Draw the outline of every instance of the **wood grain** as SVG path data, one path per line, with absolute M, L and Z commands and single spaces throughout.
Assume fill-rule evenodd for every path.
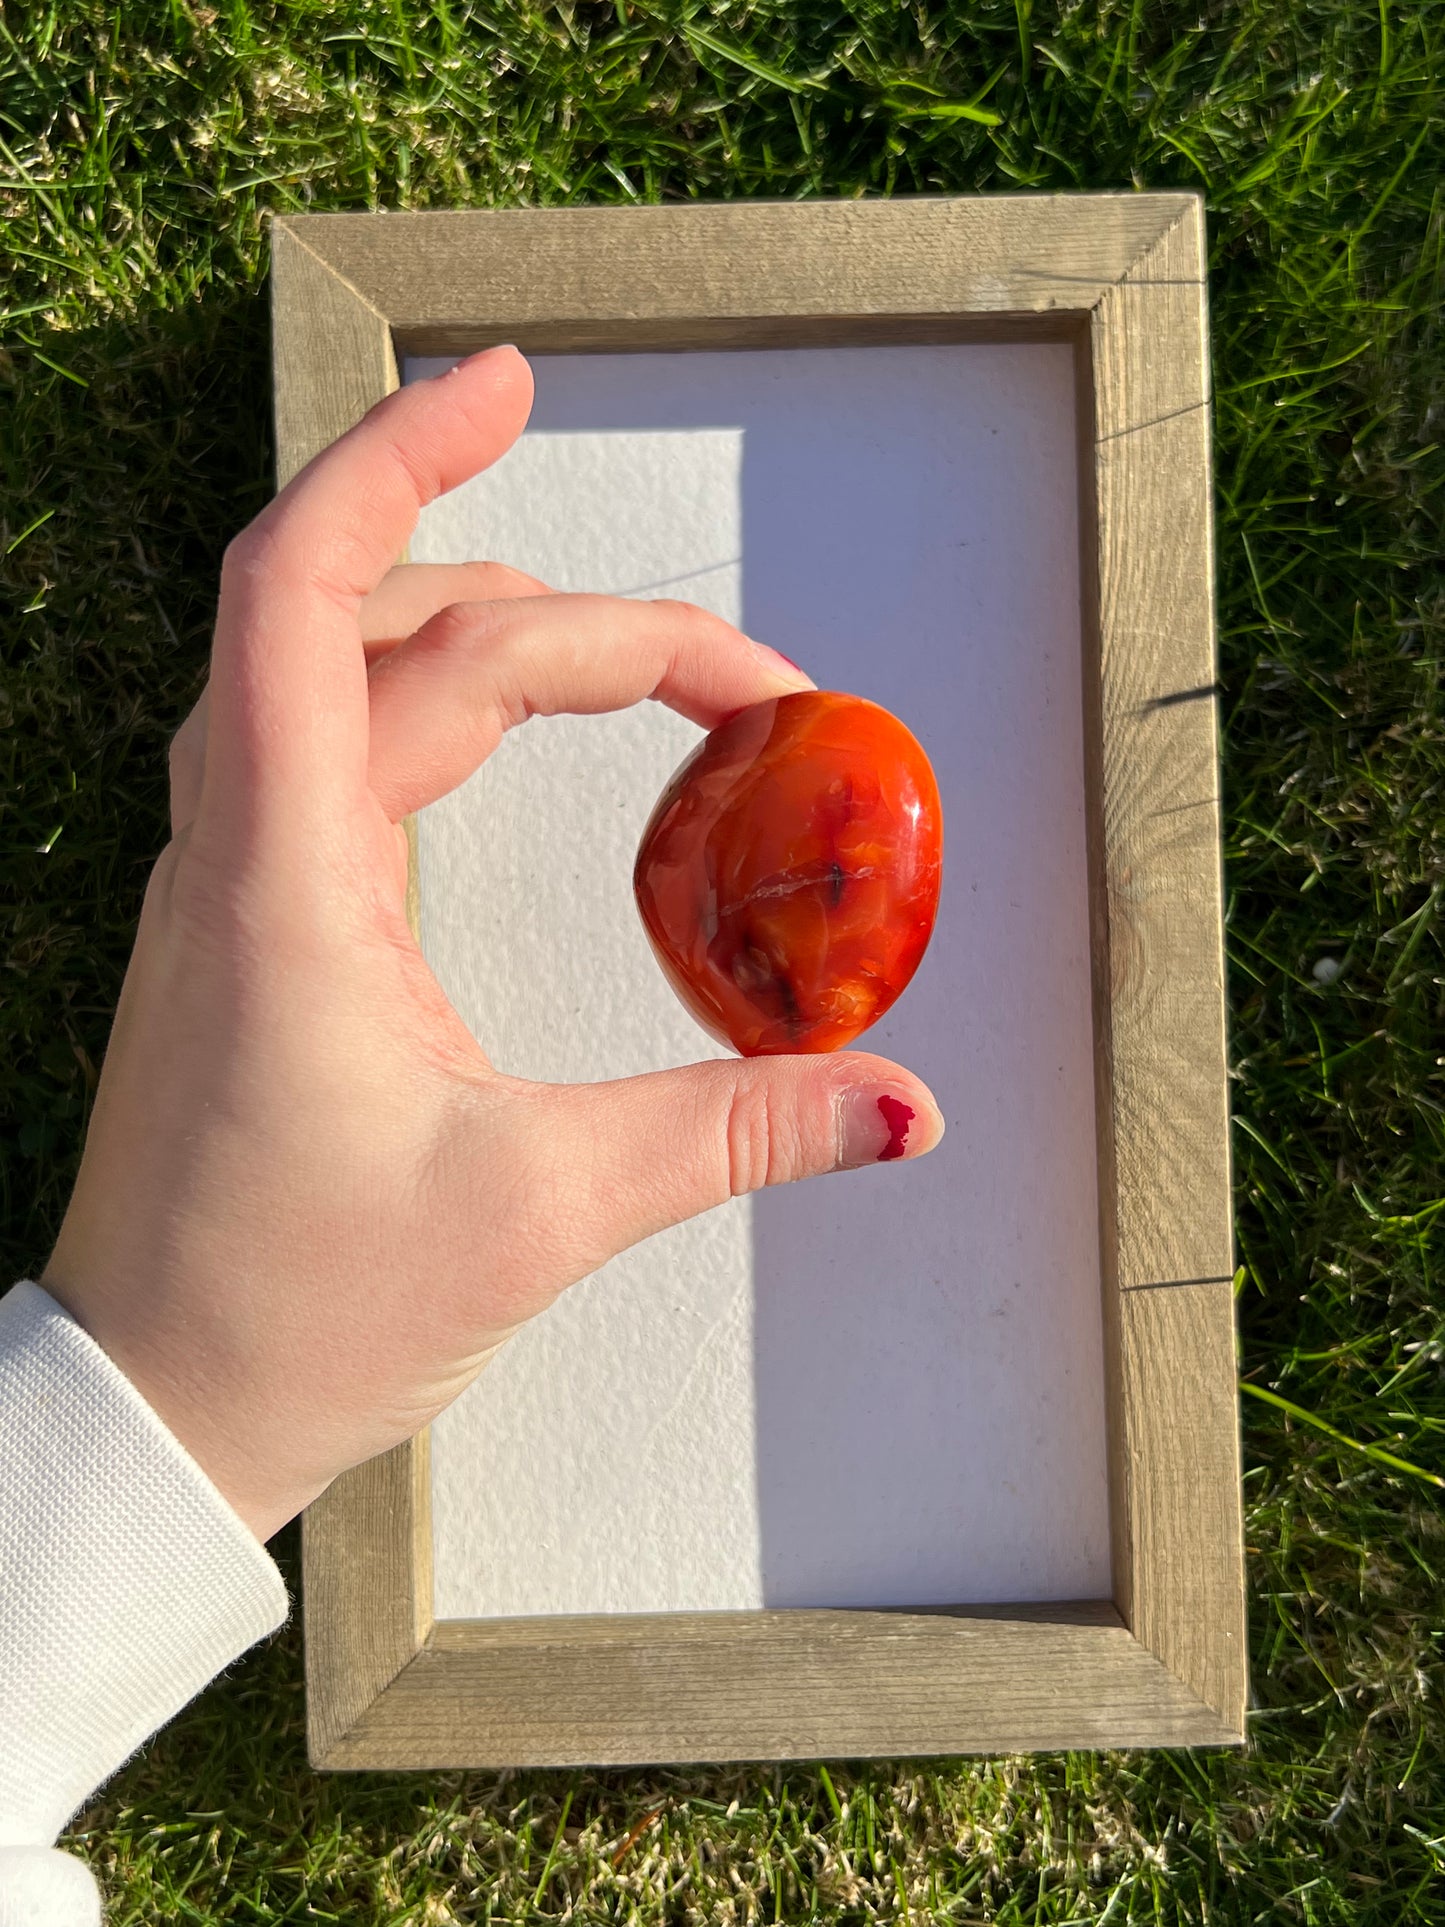
M 314 1765 L 324 1764 L 340 1739 L 352 1730 L 418 1651 L 431 1630 L 430 1434 L 423 1431 L 418 1437 L 343 1474 L 303 1514 L 302 1570 L 309 1757 Z
M 1084 483 L 1095 526 L 1090 567 L 1093 686 L 1089 695 L 1097 1083 L 1115 1599 L 1136 1636 L 1241 1734 L 1246 1694 L 1242 1533 L 1232 1284 L 1233 1258 L 1225 1007 L 1203 206 L 1192 201 L 1093 311 L 1089 338 L 1090 431 Z
M 1103 832 L 1109 895 L 1113 1130 L 1119 1195 L 1129 1202 L 1117 1228 L 1120 1287 L 1229 1276 L 1233 1271 L 1225 1065 L 1221 863 L 1207 356 L 1198 212 L 1161 242 L 1171 277 L 1128 279 L 1104 297 L 1093 317 L 1094 470 L 1101 695 Z
M 293 226 L 278 220 L 271 223 L 271 298 L 273 353 L 273 395 L 278 489 L 283 486 L 319 452 L 360 420 L 370 407 L 400 384 L 389 321 L 297 236 Z
M 338 1478 L 302 1517 L 302 1570 L 309 1748 L 313 1762 L 322 1758 L 415 1654 L 431 1627 L 430 1434 L 424 1434 Z M 278 221 L 272 228 L 273 375 L 278 488 L 363 417 L 369 408 L 399 385 L 389 322 L 301 240 Z
M 721 345 L 727 322 L 776 317 L 849 329 L 872 317 L 928 317 L 977 324 L 988 317 L 1084 314 L 1124 276 L 1189 196 L 1123 194 L 1089 196 L 920 197 L 896 201 L 748 202 L 629 208 L 520 209 L 374 216 L 333 214 L 288 218 L 283 224 L 297 231 L 379 312 L 390 317 L 402 354 L 448 354 L 481 344 L 474 330 L 539 351 L 538 328 L 555 352 L 610 345 L 594 331 L 613 322 L 613 343 L 632 337 L 639 347 Z M 693 321 L 708 324 L 712 339 L 688 338 L 673 329 Z M 784 345 L 760 338 L 747 345 Z
M 272 223 L 278 481 L 283 483 L 397 383 L 397 353 L 453 353 L 508 339 L 535 353 L 1073 337 L 1077 344 L 1085 734 L 1095 991 L 1097 1112 L 1115 1602 L 924 1612 L 760 1612 L 433 1624 L 427 1435 L 342 1477 L 307 1512 L 302 1536 L 311 1759 L 329 1768 L 615 1763 L 1240 1742 L 1246 1685 L 1230 1222 L 1202 202 L 1195 195 L 1119 195 L 285 217 Z
M 1130 1531 L 1132 1609 L 1128 1621 L 1133 1635 L 1240 1738 L 1244 1730 L 1248 1686 L 1233 1296 L 1230 1286 L 1213 1284 L 1129 1291 L 1120 1298 L 1121 1462 L 1122 1499 Z
M 970 342 L 1058 341 L 1071 339 L 1086 326 L 1081 315 L 1063 310 L 1050 313 L 1005 313 L 976 316 L 889 314 L 854 316 L 772 316 L 621 320 L 581 318 L 558 322 L 526 321 L 458 326 L 397 342 L 400 354 L 460 355 L 503 342 L 518 346 L 530 357 L 587 353 L 650 354 L 704 351 L 836 347 L 945 345 Z
M 922 1613 L 795 1611 L 440 1623 L 425 1648 L 326 1759 L 327 1766 L 610 1765 L 759 1758 L 871 1757 L 1127 1745 L 1226 1744 L 1234 1735 L 1129 1634 L 1108 1601 Z

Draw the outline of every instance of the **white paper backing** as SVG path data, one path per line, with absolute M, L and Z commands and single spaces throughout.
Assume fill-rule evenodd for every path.
M 862 693 L 897 711 L 929 750 L 945 800 L 945 874 L 939 927 L 914 986 L 862 1043 L 927 1077 L 949 1120 L 945 1143 L 922 1163 L 833 1176 L 739 1200 L 623 1254 L 514 1339 L 433 1428 L 435 1608 L 438 1617 L 1067 1598 L 1109 1593 L 1083 790 L 1072 352 L 1063 345 L 950 347 L 536 358 L 537 403 L 526 435 L 496 467 L 424 512 L 413 560 L 503 559 L 566 589 L 687 597 L 799 661 L 820 684 Z M 532 721 L 419 823 L 423 946 L 442 984 L 499 1067 L 539 1079 L 592 1080 L 721 1055 L 673 999 L 647 949 L 629 889 L 636 842 L 657 793 L 699 732 L 651 703 L 619 717 Z M 450 364 L 411 361 L 408 381 Z

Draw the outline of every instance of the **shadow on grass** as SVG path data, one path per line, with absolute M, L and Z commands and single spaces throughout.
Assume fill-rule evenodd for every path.
M 0 353 L 0 470 L 5 484 L 0 539 L 0 616 L 8 641 L 0 697 L 6 993 L 0 1043 L 0 1178 L 4 1199 L 4 1281 L 36 1271 L 48 1256 L 67 1199 L 148 872 L 168 836 L 166 745 L 204 681 L 220 555 L 228 538 L 256 513 L 271 491 L 268 331 L 262 291 L 219 290 L 202 303 L 72 333 L 26 334 L 21 323 Z

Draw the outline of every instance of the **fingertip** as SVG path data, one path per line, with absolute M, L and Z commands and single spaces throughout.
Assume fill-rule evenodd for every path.
M 530 366 L 522 352 L 514 343 L 490 345 L 461 358 L 434 379 L 444 381 L 485 365 L 495 363 L 501 365 L 512 359 L 530 374 Z
M 535 386 L 534 372 L 528 359 L 515 344 L 503 344 L 492 351 L 502 362 L 503 366 L 509 365 L 519 385 L 524 385 L 529 397 L 533 394 Z
M 870 1164 L 917 1159 L 934 1150 L 945 1134 L 945 1121 L 936 1100 L 923 1081 L 898 1067 L 879 1065 L 880 1073 L 852 1079 L 838 1089 L 834 1101 L 837 1154 L 835 1169 L 854 1169 Z
M 794 693 L 818 688 L 816 682 L 792 660 L 773 648 L 752 638 L 748 638 L 761 667 L 771 680 L 779 685 L 780 693 Z
M 530 415 L 535 396 L 535 382 L 530 363 L 514 344 L 499 344 L 482 349 L 459 361 L 435 379 L 440 383 L 456 380 L 455 404 L 465 411 L 475 384 L 479 384 L 489 426 L 495 421 L 498 407 L 516 416 L 508 425 L 512 440 L 520 433 Z
M 531 366 L 514 346 L 482 351 L 473 361 L 477 365 L 473 380 L 459 398 L 459 411 L 483 438 L 497 437 L 501 444 L 483 465 L 488 467 L 516 443 L 527 427 L 535 400 L 535 386 Z

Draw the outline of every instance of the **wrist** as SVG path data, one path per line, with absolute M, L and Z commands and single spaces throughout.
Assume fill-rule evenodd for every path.
M 255 1436 L 245 1439 L 246 1421 L 236 1423 L 234 1409 L 225 1398 L 193 1386 L 164 1347 L 121 1317 L 126 1301 L 101 1291 L 89 1292 L 68 1272 L 61 1274 L 51 1264 L 39 1275 L 38 1282 L 121 1371 L 157 1418 L 261 1544 L 268 1540 L 325 1489 L 324 1483 L 306 1487 L 270 1468 Z

